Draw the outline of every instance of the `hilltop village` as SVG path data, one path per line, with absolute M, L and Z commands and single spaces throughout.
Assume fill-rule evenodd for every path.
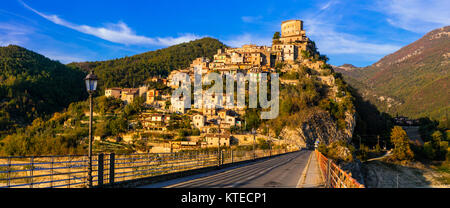
M 167 78 L 157 77 L 150 78 L 152 85 L 146 85 L 135 88 L 105 88 L 105 97 L 119 99 L 125 104 L 131 104 L 137 99 L 143 99 L 144 111 L 128 124 L 130 130 L 118 137 L 107 137 L 95 136 L 94 139 L 99 142 L 103 141 L 129 143 L 143 142 L 150 148 L 141 148 L 140 152 L 173 152 L 203 148 L 213 148 L 222 147 L 243 148 L 252 146 L 254 142 L 261 146 L 266 146 L 270 143 L 273 148 L 298 148 L 298 145 L 278 137 L 273 137 L 261 129 L 250 129 L 247 125 L 245 117 L 247 109 L 234 107 L 208 108 L 197 109 L 189 108 L 171 102 L 171 92 L 178 87 L 172 79 L 176 73 L 181 72 L 187 73 L 194 81 L 194 68 L 201 69 L 202 74 L 213 72 L 219 73 L 223 76 L 227 74 L 234 74 L 238 72 L 245 74 L 249 72 L 266 73 L 276 72 L 281 73 L 280 80 L 281 85 L 296 85 L 298 80 L 291 72 L 302 69 L 309 72 L 304 75 L 309 78 L 314 74 L 314 78 L 333 89 L 328 93 L 335 94 L 339 91 L 334 83 L 334 79 L 330 71 L 331 67 L 326 62 L 326 56 L 321 56 L 316 50 L 315 43 L 307 37 L 301 20 L 288 20 L 281 23 L 281 35 L 278 31 L 274 34 L 272 46 L 259 46 L 251 44 L 245 45 L 239 48 L 232 48 L 218 49 L 212 60 L 205 57 L 199 57 L 192 62 L 188 68 L 173 70 Z

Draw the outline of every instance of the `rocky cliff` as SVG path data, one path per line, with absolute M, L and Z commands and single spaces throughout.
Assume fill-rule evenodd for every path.
M 307 147 L 313 147 L 316 139 L 321 143 L 327 144 L 338 141 L 343 140 L 341 141 L 349 142 L 352 136 L 355 125 L 355 115 L 348 112 L 346 116 L 346 129 L 338 129 L 336 122 L 331 118 L 330 114 L 324 111 L 319 111 L 313 113 L 296 127 L 291 127 L 287 126 L 283 128 L 280 134 L 280 137 L 290 140 L 296 143 L 300 146 Z
M 330 65 L 326 64 L 323 60 L 314 61 L 315 65 L 307 64 L 311 62 L 300 61 L 294 64 L 285 64 L 282 70 L 288 75 L 280 76 L 295 82 L 281 82 L 285 85 L 294 85 L 294 87 L 290 86 L 285 86 L 286 91 L 282 91 L 280 99 L 282 111 L 279 120 L 283 124 L 278 136 L 290 145 L 310 148 L 314 147 L 316 141 L 326 146 L 329 151 L 327 156 L 333 159 L 345 170 L 351 172 L 355 179 L 362 183 L 364 183 L 360 169 L 361 163 L 356 157 L 354 149 L 351 144 L 352 139 L 356 124 L 356 114 L 353 102 L 353 98 L 346 83 L 332 70 Z

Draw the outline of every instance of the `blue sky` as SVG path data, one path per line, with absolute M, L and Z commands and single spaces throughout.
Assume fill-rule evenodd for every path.
M 296 0 L 284 1 L 270 1 L 266 0 L 250 1 L 159 1 L 79 0 L 75 1 L 25 0 L 5 0 L 0 6 L 0 47 L 12 44 L 19 45 L 64 63 L 76 61 L 92 61 L 113 59 L 158 49 L 207 36 L 216 38 L 230 46 L 237 47 L 249 43 L 270 46 L 273 33 L 280 30 L 281 21 L 292 19 L 300 19 L 304 21 L 306 33 L 316 44 L 322 54 L 326 54 L 330 59 L 329 63 L 336 65 L 350 63 L 359 66 L 370 65 L 386 55 L 418 39 L 431 30 L 450 24 L 450 1 L 446 0 L 423 1 L 419 0 L 389 0 L 355 1 L 351 0 L 305 1 Z

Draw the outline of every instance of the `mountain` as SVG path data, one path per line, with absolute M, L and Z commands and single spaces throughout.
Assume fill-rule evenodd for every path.
M 430 117 L 441 121 L 446 119 L 447 111 L 450 107 L 450 77 L 449 73 L 450 65 L 450 26 L 446 26 L 429 32 L 425 36 L 393 53 L 386 56 L 370 66 L 362 68 L 344 66 L 334 67 L 335 71 L 342 73 L 347 82 L 359 90 L 363 97 L 371 101 L 381 110 L 389 113 L 393 115 L 398 114 L 414 118 L 423 117 Z
M 0 47 L 0 130 L 1 134 L 11 131 L 15 128 L 29 124 L 36 118 L 45 116 L 63 109 L 73 102 L 78 101 L 87 97 L 83 80 L 85 73 L 80 70 L 71 68 L 56 61 L 53 61 L 41 55 L 16 45 L 10 45 L 6 47 Z
M 94 70 L 94 73 L 98 75 L 99 79 L 99 86 L 100 90 L 111 87 L 137 87 L 153 76 L 158 75 L 166 76 L 172 70 L 188 67 L 193 60 L 199 57 L 208 57 L 212 60 L 214 54 L 217 53 L 217 49 L 228 47 L 216 39 L 208 38 L 209 37 L 183 43 L 166 48 L 148 52 L 128 57 L 105 61 L 73 63 L 69 64 L 69 66 L 76 66 L 86 71 L 90 70 Z

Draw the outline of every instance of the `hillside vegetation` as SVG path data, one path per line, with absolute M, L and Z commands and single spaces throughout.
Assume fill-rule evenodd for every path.
M 123 58 L 105 61 L 73 63 L 68 65 L 78 67 L 86 71 L 93 70 L 98 75 L 100 92 L 106 88 L 113 87 L 137 87 L 145 83 L 147 79 L 157 75 L 167 76 L 169 72 L 176 69 L 185 68 L 191 64 L 193 60 L 199 57 L 208 57 L 212 60 L 213 55 L 217 53 L 217 49 L 223 48 L 227 47 L 217 39 L 209 38 L 200 39 L 168 47 L 168 48 L 161 49 Z
M 152 76 L 167 75 L 171 70 L 188 67 L 195 58 L 204 56 L 211 58 L 216 53 L 217 49 L 227 47 L 215 39 L 207 38 L 197 40 L 176 45 L 163 49 L 148 52 L 129 57 L 106 61 L 75 63 L 65 65 L 18 46 L 0 47 L 0 132 L 0 154 L 8 155 L 79 154 L 85 151 L 85 141 L 88 131 L 86 124 L 87 119 L 83 112 L 88 110 L 86 89 L 83 80 L 87 71 L 93 69 L 99 78 L 98 94 L 103 94 L 102 90 L 108 87 L 136 87 L 147 82 Z M 99 106 L 101 115 L 107 108 L 120 109 L 116 112 L 119 116 L 107 117 L 100 119 L 102 125 L 96 126 L 97 134 L 116 135 L 125 131 L 129 117 L 137 112 L 138 104 L 123 107 L 120 101 L 105 101 L 104 97 L 99 97 L 96 102 Z
M 442 121 L 448 128 L 447 112 L 450 108 L 450 77 L 449 73 L 450 65 L 450 25 L 442 28 L 431 31 L 420 39 L 383 58 L 374 64 L 364 68 L 356 68 L 341 66 L 334 69 L 343 74 L 345 78 L 353 87 L 357 88 L 364 97 L 376 105 L 382 111 L 388 112 L 393 115 L 398 114 L 414 118 L 425 117 L 430 117 Z
M 104 89 L 108 87 L 136 87 L 144 83 L 153 76 L 166 75 L 172 70 L 187 67 L 195 58 L 203 56 L 212 58 L 217 49 L 227 47 L 217 40 L 209 37 L 154 51 L 144 53 L 129 57 L 105 61 L 74 63 L 68 64 L 67 66 L 21 47 L 13 45 L 6 47 L 0 47 L 0 126 L 1 138 L 19 128 L 30 124 L 34 119 L 47 117 L 51 114 L 62 110 L 67 107 L 70 103 L 87 99 L 83 78 L 88 70 L 93 69 L 99 78 L 98 94 L 102 94 Z
M 7 133 L 12 131 L 16 128 L 29 124 L 36 118 L 42 118 L 50 114 L 61 110 L 68 106 L 72 102 L 81 100 L 87 97 L 83 80 L 85 73 L 80 70 L 70 68 L 56 61 L 53 61 L 41 55 L 15 45 L 11 45 L 6 47 L 0 47 L 0 135 L 0 139 Z

